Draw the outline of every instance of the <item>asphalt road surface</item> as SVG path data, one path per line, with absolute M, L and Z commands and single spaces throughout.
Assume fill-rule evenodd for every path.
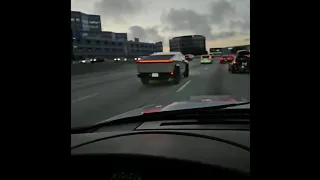
M 120 69 L 111 70 L 107 72 L 94 73 L 76 76 L 72 76 L 71 83 L 71 127 L 90 125 L 106 119 L 132 110 L 138 108 L 154 104 L 163 105 L 177 101 L 188 100 L 190 96 L 211 95 L 232 95 L 245 98 L 250 99 L 250 74 L 231 74 L 228 70 L 228 64 L 219 64 L 217 59 L 211 64 L 200 64 L 200 59 L 194 59 L 190 64 L 190 76 L 181 80 L 180 84 L 176 85 L 169 83 L 153 83 L 147 86 L 142 85 L 141 81 L 136 75 L 137 73 L 135 64 L 129 64 L 124 66 Z

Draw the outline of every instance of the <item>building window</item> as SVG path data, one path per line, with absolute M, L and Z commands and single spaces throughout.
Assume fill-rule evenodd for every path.
M 87 51 L 90 52 L 93 50 L 90 48 L 88 48 Z
M 107 52 L 109 52 L 109 49 L 107 48 L 103 49 Z
M 89 40 L 87 40 L 87 44 L 90 44 L 92 42 Z
M 98 40 L 97 39 L 96 44 L 100 44 L 100 41 Z
M 105 41 L 104 44 L 107 45 L 108 43 L 108 41 Z
M 98 51 L 102 50 L 99 48 L 94 49 L 97 51 Z
M 74 21 L 76 20 L 73 18 L 71 18 L 72 23 Z
M 80 18 L 76 18 L 76 21 L 79 22 L 80 22 Z

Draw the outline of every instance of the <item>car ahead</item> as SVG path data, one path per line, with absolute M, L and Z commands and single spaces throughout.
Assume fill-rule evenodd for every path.
M 201 55 L 200 59 L 200 63 L 203 64 L 212 64 L 213 63 L 212 56 L 208 55 Z
M 246 50 L 239 50 L 236 54 L 234 60 L 229 65 L 228 70 L 232 73 L 242 72 L 246 72 L 250 73 L 250 51 Z
M 141 80 L 141 82 L 145 85 L 149 84 L 150 80 L 173 80 L 175 84 L 179 84 L 182 76 L 187 77 L 189 76 L 189 65 L 183 54 L 180 52 L 170 52 L 166 53 L 162 52 L 158 52 L 158 53 L 151 54 L 150 56 L 143 58 L 145 59 L 138 60 L 136 61 L 137 65 L 138 76 Z
M 135 59 L 135 61 L 143 59 L 146 57 L 149 57 L 147 56 L 141 56 L 133 59 Z
M 232 55 L 222 55 L 219 59 L 220 64 L 229 63 L 233 61 L 234 60 L 234 56 Z
M 80 61 L 81 64 L 87 64 L 91 63 L 91 58 L 85 58 L 85 59 Z
M 246 179 L 250 177 L 250 102 L 241 98 L 231 97 L 203 96 L 201 97 L 193 97 L 186 101 L 153 105 L 136 109 L 88 126 L 71 128 L 71 162 L 75 174 L 82 170 L 89 174 L 93 174 L 99 169 L 103 170 L 103 176 L 107 179 L 156 179 L 164 179 L 176 175 L 183 179 L 189 179 L 193 177 L 197 179 Z M 202 172 L 196 171 L 185 171 L 185 169 L 198 169 Z M 102 168 L 99 162 L 106 162 Z M 146 169 L 155 171 L 147 173 Z M 158 172 L 159 168 L 164 169 Z M 87 163 L 89 159 L 91 163 Z
M 127 61 L 127 58 L 123 57 L 118 57 L 114 58 L 115 63 L 116 62 L 123 61 Z
M 99 63 L 100 61 L 100 63 L 105 61 L 105 58 L 99 57 L 94 57 L 96 58 L 92 58 L 91 61 L 90 59 L 91 63 Z
M 192 61 L 193 59 L 194 58 L 190 55 L 185 55 L 185 59 L 189 61 Z

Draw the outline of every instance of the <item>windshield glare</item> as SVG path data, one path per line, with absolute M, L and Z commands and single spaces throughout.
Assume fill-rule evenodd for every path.
M 138 3 L 132 0 L 125 1 L 125 5 L 119 1 L 119 6 L 114 6 L 114 0 L 100 1 L 87 1 L 71 0 L 71 123 L 71 127 L 89 126 L 110 118 L 118 119 L 124 116 L 137 116 L 145 112 L 150 113 L 165 109 L 176 108 L 199 108 L 203 105 L 216 106 L 223 104 L 245 102 L 250 100 L 250 58 L 242 57 L 237 60 L 237 52 L 243 50 L 240 54 L 250 55 L 250 1 L 228 1 L 228 8 L 220 6 L 216 1 L 201 1 L 197 2 L 185 1 L 181 2 L 169 1 L 160 1 L 152 3 Z M 153 13 L 144 14 L 144 9 Z

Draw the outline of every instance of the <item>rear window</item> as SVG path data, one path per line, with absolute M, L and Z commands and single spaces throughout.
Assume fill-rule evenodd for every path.
M 143 58 L 143 59 L 150 60 L 167 60 L 172 58 L 173 57 L 175 56 L 173 55 L 151 55 L 153 56 L 148 56 Z
M 201 57 L 203 58 L 209 58 L 209 56 L 208 55 L 204 55 L 204 56 Z
M 250 52 L 248 51 L 242 51 L 238 53 L 239 56 L 250 55 Z

